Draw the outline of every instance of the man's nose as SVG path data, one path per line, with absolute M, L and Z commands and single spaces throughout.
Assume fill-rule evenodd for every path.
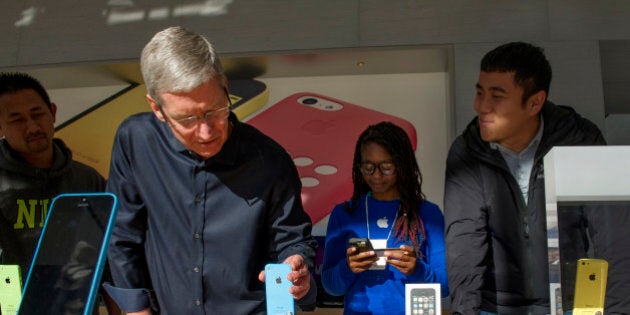
M 491 111 L 492 107 L 488 98 L 483 96 L 477 96 L 474 103 L 474 107 L 477 113 L 487 113 Z
M 27 119 L 26 117 L 26 122 L 27 130 L 31 132 L 40 130 L 40 127 L 39 123 L 35 120 L 29 117 Z
M 213 123 L 206 120 L 202 120 L 198 122 L 197 131 L 197 136 L 202 139 L 208 139 L 212 138 L 213 134 L 214 134 Z

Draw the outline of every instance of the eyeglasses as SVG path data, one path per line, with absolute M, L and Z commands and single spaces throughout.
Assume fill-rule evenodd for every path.
M 194 116 L 190 116 L 179 119 L 175 119 L 170 116 L 165 114 L 161 105 L 158 103 L 158 107 L 163 116 L 167 117 L 185 129 L 192 129 L 196 127 L 201 123 L 213 124 L 219 121 L 226 119 L 229 115 L 230 109 L 232 106 L 232 102 L 229 93 L 225 87 L 224 90 L 225 94 L 228 100 L 228 104 L 224 107 L 218 108 L 220 109 L 210 110 L 204 113 L 203 117 Z
M 225 119 L 229 116 L 230 105 L 226 105 L 226 106 L 218 109 L 212 110 L 205 112 L 202 117 L 196 116 L 189 116 L 184 118 L 178 119 L 170 118 L 182 127 L 186 129 L 191 129 L 197 126 L 202 123 L 212 124 Z M 166 116 L 163 111 L 162 114 Z
M 382 175 L 387 176 L 394 174 L 395 170 L 395 164 L 389 160 L 384 162 L 377 163 L 367 162 L 363 162 L 359 164 L 359 168 L 363 175 L 370 176 L 374 174 L 377 168 L 379 169 Z

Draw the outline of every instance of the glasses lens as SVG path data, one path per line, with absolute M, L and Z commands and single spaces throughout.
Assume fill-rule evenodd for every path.
M 365 175 L 373 175 L 377 167 L 380 170 L 381 174 L 387 176 L 392 175 L 395 171 L 395 165 L 391 162 L 383 162 L 375 164 L 375 163 L 368 162 L 364 162 L 360 164 L 360 168 L 361 172 Z
M 192 117 L 187 117 L 182 119 L 176 120 L 181 126 L 187 129 L 193 128 L 197 123 L 198 119 L 197 117 L 191 116 Z
M 192 116 L 177 120 L 176 120 L 182 127 L 187 129 L 191 129 L 197 126 L 199 122 L 204 122 L 210 124 L 217 122 L 226 118 L 229 116 L 229 106 L 227 106 L 219 109 L 206 112 L 203 118 L 198 117 L 196 116 Z
M 372 175 L 374 172 L 376 168 L 376 165 L 373 163 L 366 162 L 361 164 L 360 167 L 361 172 L 365 175 Z
M 393 163 L 385 162 L 386 163 L 381 163 L 379 164 L 379 168 L 382 174 L 385 175 L 392 175 L 394 172 L 395 168 Z
M 216 110 L 208 112 L 205 115 L 205 120 L 210 123 L 222 120 L 226 118 L 229 114 L 229 106 L 226 106 L 226 107 Z

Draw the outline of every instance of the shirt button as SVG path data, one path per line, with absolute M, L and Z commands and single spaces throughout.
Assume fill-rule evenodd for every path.
M 196 239 L 200 239 L 201 235 L 200 237 L 200 233 L 194 233 L 194 238 Z
M 196 301 L 195 299 L 195 302 L 196 306 L 200 306 L 201 305 L 201 301 L 197 299 Z
M 194 267 L 193 270 L 194 272 L 198 273 L 200 271 L 199 267 Z
M 195 203 L 200 203 L 201 202 L 201 198 L 197 197 L 195 199 Z

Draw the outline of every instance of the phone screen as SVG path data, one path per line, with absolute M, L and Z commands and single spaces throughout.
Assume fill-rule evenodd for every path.
M 365 238 L 351 238 L 349 241 L 350 246 L 356 247 L 359 252 L 363 252 L 373 250 L 373 247 L 369 239 Z
M 411 290 L 410 303 L 411 314 L 436 315 L 436 297 L 435 290 L 430 288 L 415 288 Z
M 51 204 L 27 278 L 19 311 L 19 315 L 42 314 L 88 314 L 93 306 L 105 258 L 107 244 L 116 209 L 116 199 L 114 195 L 106 193 L 97 193 L 93 194 L 63 194 L 56 197 Z

